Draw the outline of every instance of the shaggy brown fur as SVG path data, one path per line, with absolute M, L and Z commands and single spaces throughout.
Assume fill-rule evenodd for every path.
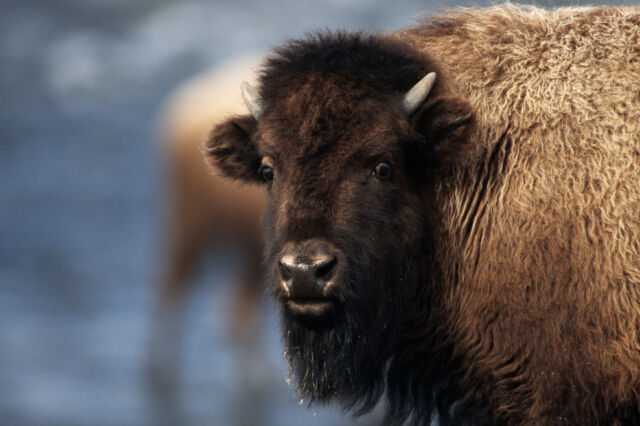
M 274 294 L 283 304 L 283 324 L 290 365 L 303 395 L 323 401 L 334 398 L 346 405 L 368 410 L 385 389 L 389 404 L 388 422 L 427 424 L 436 408 L 443 423 L 464 421 L 497 424 L 628 424 L 640 422 L 640 18 L 638 8 L 562 9 L 551 11 L 504 6 L 483 10 L 464 10 L 426 19 L 422 25 L 385 36 L 323 35 L 291 43 L 277 51 L 263 71 L 260 91 L 265 107 L 258 123 L 251 117 L 231 120 L 215 128 L 207 147 L 211 158 L 232 177 L 258 182 L 260 162 L 274 168 L 266 216 L 267 260 L 274 265 Z M 331 243 L 337 254 L 336 283 L 322 293 L 333 305 L 328 325 L 300 321 L 292 312 L 275 267 L 286 246 L 319 239 Z M 426 103 L 408 119 L 400 109 L 400 97 L 425 73 L 436 70 L 439 78 Z M 392 177 L 382 180 L 372 173 L 383 160 L 392 166 Z

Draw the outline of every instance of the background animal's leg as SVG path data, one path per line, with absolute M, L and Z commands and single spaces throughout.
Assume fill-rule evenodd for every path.
M 242 248 L 244 260 L 239 283 L 233 296 L 232 309 L 229 316 L 230 324 L 229 329 L 236 348 L 239 353 L 239 359 L 241 363 L 242 378 L 248 393 L 261 393 L 263 387 L 268 379 L 267 366 L 265 361 L 264 346 L 261 337 L 260 325 L 265 292 L 262 280 L 261 245 L 257 239 L 248 238 Z
M 210 222 L 192 197 L 185 179 L 179 180 L 177 187 L 172 190 L 176 196 L 171 205 L 169 233 L 163 278 L 157 296 L 152 319 L 149 349 L 147 360 L 148 380 L 154 394 L 166 397 L 175 393 L 182 345 L 182 333 L 185 309 L 193 281 L 193 274 L 211 240 L 211 227 Z

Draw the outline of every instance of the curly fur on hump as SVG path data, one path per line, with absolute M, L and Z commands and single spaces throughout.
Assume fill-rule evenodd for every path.
M 451 284 L 446 303 L 453 364 L 467 400 L 479 400 L 488 407 L 495 422 L 543 424 L 626 424 L 639 421 L 640 391 L 640 10 L 636 8 L 563 8 L 551 11 L 505 5 L 484 10 L 462 10 L 447 15 L 427 18 L 422 25 L 397 33 L 396 37 L 442 61 L 459 91 L 476 109 L 478 124 L 478 164 L 458 168 L 451 180 L 441 184 L 437 196 L 443 235 L 448 236 L 438 244 L 446 283 Z M 395 365 L 415 364 L 415 348 L 395 359 Z M 428 371 L 414 376 L 413 389 L 420 389 L 420 381 L 439 372 Z M 433 337 L 415 329 L 413 339 L 433 343 Z M 439 350 L 422 344 L 425 354 Z M 404 410 L 416 402 L 408 398 Z

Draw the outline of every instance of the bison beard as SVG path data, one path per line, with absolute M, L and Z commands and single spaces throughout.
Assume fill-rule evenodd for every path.
M 285 354 L 289 363 L 290 372 L 297 381 L 298 390 L 301 396 L 310 398 L 311 402 L 315 401 L 324 402 L 337 398 L 344 402 L 346 408 L 354 408 L 357 413 L 366 412 L 372 408 L 380 397 L 384 389 L 382 371 L 387 355 L 387 334 L 377 332 L 383 326 L 376 320 L 368 321 L 364 314 L 347 307 L 347 311 L 341 309 L 335 326 L 311 329 L 294 319 L 285 311 L 282 316 L 285 345 Z

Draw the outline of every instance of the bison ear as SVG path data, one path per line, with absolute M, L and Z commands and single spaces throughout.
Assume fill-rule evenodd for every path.
M 217 125 L 213 128 L 204 146 L 204 151 L 208 161 L 212 166 L 220 170 L 228 177 L 241 181 L 258 183 L 262 182 L 259 176 L 258 171 L 261 161 L 261 157 L 258 153 L 253 141 L 252 136 L 257 127 L 257 122 L 251 115 L 231 118 Z
M 455 160 L 469 147 L 472 130 L 475 124 L 475 115 L 472 107 L 466 100 L 455 96 L 443 96 L 430 99 L 409 118 L 414 128 L 422 137 L 425 144 L 423 150 L 427 151 L 432 159 L 444 163 Z

